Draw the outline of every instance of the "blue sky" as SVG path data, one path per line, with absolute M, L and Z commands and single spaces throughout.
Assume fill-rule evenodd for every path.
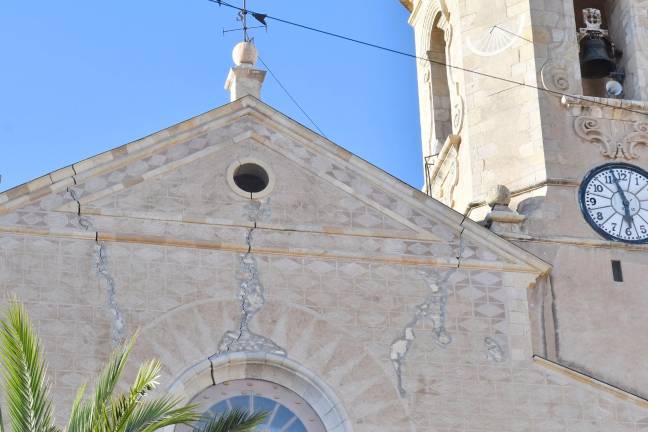
M 5 190 L 59 168 L 142 137 L 228 102 L 228 93 L 222 88 L 231 62 L 231 49 L 242 36 L 236 33 L 222 34 L 223 28 L 237 27 L 234 10 L 203 0 L 114 0 L 101 2 L 73 0 L 63 2 L 7 0 L 0 3 L 0 49 L 3 59 L 0 74 L 0 190 Z M 268 31 L 258 30 L 253 35 L 262 58 L 331 140 L 418 188 L 422 178 L 415 61 L 271 21 Z M 282 1 L 249 0 L 249 9 L 414 53 L 413 39 L 406 12 L 397 0 L 374 0 Z M 262 91 L 262 100 L 307 126 L 312 127 L 269 75 Z M 229 0 L 240 5 L 243 0 Z

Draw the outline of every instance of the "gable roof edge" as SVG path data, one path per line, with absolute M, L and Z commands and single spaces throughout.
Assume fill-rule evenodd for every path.
M 514 244 L 481 226 L 466 217 L 371 163 L 347 150 L 252 96 L 246 96 L 235 101 L 203 113 L 142 138 L 52 172 L 6 191 L 0 194 L 0 215 L 51 193 L 57 192 L 97 173 L 106 171 L 164 147 L 173 145 L 177 141 L 186 139 L 187 135 L 197 135 L 206 130 L 207 126 L 213 128 L 213 122 L 227 123 L 244 115 L 251 115 L 278 126 L 301 144 L 314 151 L 328 153 L 330 157 L 341 161 L 352 167 L 358 174 L 404 200 L 407 204 L 426 213 L 432 213 L 438 220 L 451 226 L 455 226 L 460 233 L 465 232 L 475 241 L 486 247 L 523 262 L 540 275 L 549 271 L 550 265 Z

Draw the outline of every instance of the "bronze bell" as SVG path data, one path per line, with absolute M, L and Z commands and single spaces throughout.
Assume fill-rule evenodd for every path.
M 580 51 L 581 73 L 583 78 L 592 79 L 599 79 L 607 76 L 616 70 L 616 63 L 613 45 L 607 38 L 596 35 L 588 35 L 580 41 Z

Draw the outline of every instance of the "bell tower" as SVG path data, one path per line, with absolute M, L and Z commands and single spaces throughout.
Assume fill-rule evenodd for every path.
M 638 368 L 648 354 L 648 316 L 642 310 L 648 303 L 648 288 L 643 278 L 648 272 L 648 146 L 648 2 L 642 0 L 516 0 L 512 1 L 456 0 L 400 0 L 411 13 L 409 21 L 414 30 L 418 60 L 417 67 L 426 192 L 471 219 L 479 221 L 503 237 L 543 259 L 554 266 L 545 288 L 528 293 L 533 300 L 534 353 L 638 395 L 648 396 L 648 376 Z

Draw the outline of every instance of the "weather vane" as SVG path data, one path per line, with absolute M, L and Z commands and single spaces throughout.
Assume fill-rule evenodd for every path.
M 243 0 L 243 4 L 242 8 L 236 7 L 222 0 L 215 0 L 216 3 L 234 8 L 239 10 L 237 17 L 237 20 L 242 23 L 242 27 L 231 29 L 224 29 L 222 34 L 238 31 L 243 31 L 245 42 L 249 42 L 252 40 L 249 35 L 249 30 L 260 28 L 267 28 L 267 24 L 266 21 L 267 15 L 249 11 L 247 8 L 247 0 Z M 247 21 L 248 14 L 263 25 L 249 26 Z

